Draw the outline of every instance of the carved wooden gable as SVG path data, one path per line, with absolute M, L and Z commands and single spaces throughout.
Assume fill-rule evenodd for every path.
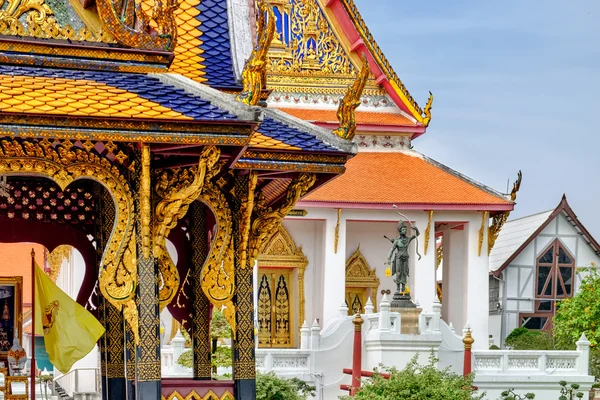
M 356 251 L 352 255 L 346 262 L 346 287 L 375 288 L 379 288 L 380 281 L 376 274 L 376 269 L 371 269 L 368 263 L 362 254 L 359 246 Z
M 258 258 L 258 262 L 260 266 L 273 267 L 290 267 L 303 269 L 307 267 L 308 261 L 302 251 L 302 247 L 297 247 L 294 241 L 287 230 L 281 225 L 279 229 L 263 247 Z

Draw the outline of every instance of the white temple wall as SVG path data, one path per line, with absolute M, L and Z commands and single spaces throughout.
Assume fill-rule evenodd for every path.
M 397 237 L 397 221 L 374 222 L 353 220 L 347 222 L 346 260 L 354 253 L 359 246 L 362 253 L 372 269 L 376 269 L 376 274 L 380 281 L 380 285 L 377 291 L 377 305 L 381 302 L 382 297 L 381 290 L 390 290 L 392 294 L 395 292 L 396 287 L 392 277 L 386 277 L 385 275 L 387 256 L 392 244 L 382 236 L 386 235 L 391 238 Z M 412 270 L 414 266 L 414 257 L 410 257 L 409 261 Z M 410 287 L 414 287 L 413 283 L 409 283 Z
M 323 298 L 324 294 L 323 285 L 323 233 L 324 221 L 318 220 L 285 219 L 282 223 L 298 247 L 302 246 L 302 251 L 309 261 L 304 276 L 305 306 L 305 318 L 310 326 L 315 319 L 322 321 L 323 317 Z M 298 321 L 298 327 L 302 326 L 304 321 Z

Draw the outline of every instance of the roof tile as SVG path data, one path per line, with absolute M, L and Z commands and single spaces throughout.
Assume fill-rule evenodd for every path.
M 312 192 L 301 201 L 312 202 L 336 202 L 359 203 L 392 204 L 429 204 L 458 205 L 507 205 L 511 204 L 508 200 L 494 195 L 416 155 L 397 152 L 360 152 L 346 163 L 346 172 L 338 178 Z

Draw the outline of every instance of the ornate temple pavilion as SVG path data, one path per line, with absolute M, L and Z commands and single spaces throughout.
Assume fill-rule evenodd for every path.
M 254 266 L 280 267 L 280 254 L 268 259 L 280 238 L 294 251 L 294 207 L 304 195 L 303 207 L 317 210 L 307 218 L 326 222 L 323 229 L 324 263 L 331 266 L 322 276 L 310 271 L 314 282 L 334 283 L 320 310 L 306 308 L 307 318 L 327 320 L 344 300 L 344 272 L 346 253 L 346 215 L 340 220 L 341 208 L 390 210 L 393 202 L 414 211 L 414 220 L 428 225 L 427 242 L 435 243 L 435 235 L 462 227 L 473 268 L 487 262 L 487 244 L 481 257 L 483 239 L 495 235 L 515 201 L 412 151 L 412 141 L 424 133 L 431 119 L 432 95 L 422 109 L 406 89 L 370 33 L 352 0 L 64 0 L 0 0 L 0 188 L 7 192 L 0 196 L 0 243 L 37 242 L 51 251 L 64 244 L 78 249 L 87 271 L 76 301 L 93 311 L 107 331 L 99 342 L 103 399 L 255 399 L 255 343 L 273 334 L 256 322 Z M 194 358 L 193 379 L 161 379 L 160 316 L 164 308 L 191 335 Z M 211 381 L 210 320 L 212 308 L 222 309 L 233 331 L 233 381 Z M 426 260 L 430 268 L 419 273 L 416 284 L 424 305 L 435 298 L 435 251 Z M 400 167 L 410 179 L 386 187 L 391 177 L 382 174 L 381 165 Z M 304 304 L 299 301 L 295 323 L 286 325 L 290 339 L 303 321 Z M 301 268 L 309 261 L 296 257 L 290 267 Z M 348 164 L 350 174 L 326 184 L 346 171 L 346 162 L 356 155 Z M 474 280 L 487 283 L 486 268 Z M 472 290 L 464 298 L 475 299 L 481 292 Z M 177 257 L 167 251 L 167 239 L 174 247 Z M 394 213 L 376 220 L 397 221 Z M 432 220 L 432 210 L 440 211 L 441 220 Z M 477 335 L 486 335 L 485 318 Z M 476 307 L 467 311 L 470 316 L 482 311 Z M 299 276 L 296 270 L 294 286 L 298 292 Z M 369 222 L 368 214 L 354 217 Z

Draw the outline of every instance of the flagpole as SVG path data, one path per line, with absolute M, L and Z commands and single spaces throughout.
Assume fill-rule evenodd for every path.
M 35 252 L 33 247 L 31 253 L 32 260 L 31 264 L 32 278 L 32 311 L 31 315 L 32 321 L 31 325 L 32 327 L 32 343 L 31 358 L 30 373 L 31 379 L 30 388 L 30 394 L 31 400 L 35 400 L 35 341 L 36 337 L 35 328 L 35 289 Z

